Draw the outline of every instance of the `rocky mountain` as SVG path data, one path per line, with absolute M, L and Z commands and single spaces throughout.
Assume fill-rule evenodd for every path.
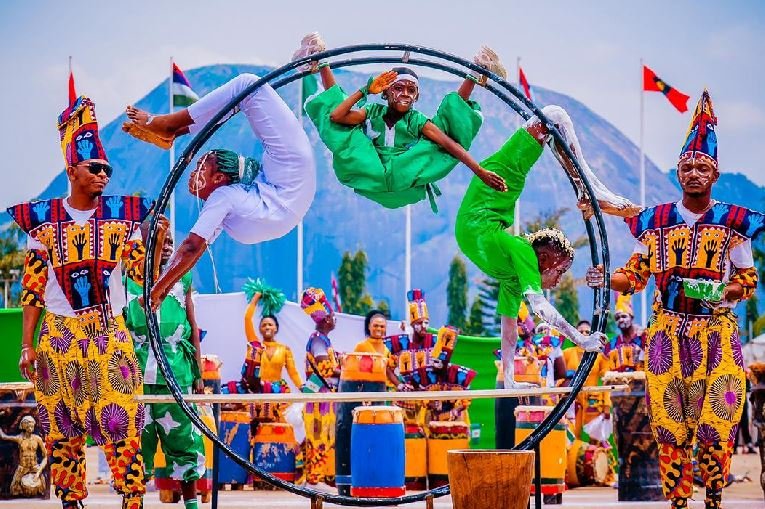
M 368 289 L 375 299 L 389 299 L 395 317 L 402 316 L 404 308 L 404 209 L 388 210 L 360 197 L 338 183 L 331 168 L 331 156 L 322 144 L 308 119 L 305 124 L 317 156 L 319 188 L 305 220 L 304 284 L 329 287 L 330 273 L 337 270 L 344 250 L 365 249 L 369 258 Z M 425 289 L 434 323 L 442 323 L 447 315 L 445 298 L 449 263 L 458 251 L 454 237 L 454 218 L 471 174 L 468 169 L 460 165 L 439 185 L 444 194 L 438 199 L 439 213 L 434 215 L 426 202 L 413 206 L 413 285 Z M 248 277 L 263 276 L 269 283 L 281 287 L 290 298 L 296 298 L 296 231 L 282 238 L 261 245 L 241 246 L 223 234 L 212 247 L 212 258 L 206 255 L 194 270 L 195 285 L 200 292 L 214 292 L 213 264 L 221 292 L 238 290 Z M 575 99 L 548 89 L 534 88 L 539 104 L 560 104 L 571 114 L 588 163 L 613 190 L 635 201 L 639 200 L 638 147 L 607 121 Z M 156 196 L 168 174 L 169 153 L 131 138 L 120 130 L 123 116 L 102 127 L 102 137 L 115 172 L 107 192 Z M 572 238 L 585 234 L 580 216 L 574 212 L 574 194 L 562 170 L 550 153 L 545 153 L 533 170 L 521 199 L 522 220 L 532 219 L 540 213 L 561 208 L 572 209 L 564 216 L 563 227 Z M 474 96 L 481 104 L 485 122 L 470 152 L 479 159 L 494 152 L 518 126 L 520 117 L 487 91 L 478 90 Z M 200 96 L 245 71 L 263 75 L 269 69 L 245 65 L 216 65 L 190 70 L 186 75 Z M 220 129 L 206 147 L 224 147 L 257 156 L 263 151 L 240 114 Z M 759 198 L 745 190 L 754 186 L 741 175 L 724 175 L 717 187 L 721 199 L 761 208 L 765 190 L 758 188 Z M 681 193 L 669 176 L 647 161 L 648 204 L 677 200 Z M 457 86 L 456 82 L 423 78 L 417 109 L 433 115 L 442 97 Z M 634 246 L 625 226 L 619 220 L 608 218 L 607 223 L 613 265 L 625 261 Z M 192 225 L 201 205 L 187 192 L 184 178 L 177 191 L 179 237 L 185 235 Z M 162 82 L 134 104 L 157 114 L 167 110 L 167 82 Z M 347 89 L 359 88 L 367 79 L 366 74 L 343 70 L 336 72 L 341 85 Z M 41 197 L 61 196 L 67 191 L 63 172 L 42 192 Z M 287 103 L 297 108 L 299 88 L 296 83 L 278 90 Z M 587 249 L 579 250 L 573 272 L 579 278 L 589 263 Z M 472 294 L 481 275 L 474 266 L 469 265 Z M 581 289 L 583 311 L 589 309 L 589 291 Z M 180 155 L 189 138 L 178 141 L 176 155 Z M 678 132 L 678 147 L 683 134 Z

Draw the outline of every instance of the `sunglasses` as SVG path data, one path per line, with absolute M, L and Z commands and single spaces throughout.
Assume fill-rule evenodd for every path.
M 113 173 L 113 168 L 109 164 L 97 162 L 92 162 L 88 163 L 81 163 L 76 166 L 82 166 L 87 168 L 89 172 L 93 175 L 99 175 L 102 171 L 106 174 L 107 178 L 111 177 Z

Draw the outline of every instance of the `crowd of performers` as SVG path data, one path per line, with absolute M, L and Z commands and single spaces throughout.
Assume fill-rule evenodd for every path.
M 566 383 L 585 352 L 605 352 L 587 381 L 594 384 L 605 370 L 646 370 L 651 427 L 658 443 L 664 494 L 675 508 L 685 507 L 692 494 L 692 452 L 695 444 L 709 508 L 719 507 L 744 398 L 745 379 L 734 304 L 753 295 L 757 282 L 750 241 L 765 227 L 763 214 L 711 199 L 711 190 L 718 177 L 716 118 L 706 90 L 699 101 L 680 154 L 677 171 L 682 200 L 642 209 L 609 192 L 586 165 L 570 118 L 560 107 L 548 106 L 542 110 L 562 136 L 591 183 L 603 211 L 623 217 L 638 243 L 628 263 L 610 275 L 596 267 L 588 271 L 587 282 L 595 288 L 610 276 L 612 288 L 626 295 L 643 291 L 652 275 L 657 289 L 649 329 L 638 332 L 626 303 L 616 307 L 621 334 L 611 341 L 585 323 L 569 324 L 544 296 L 572 265 L 574 249 L 561 231 L 549 228 L 524 236 L 511 235 L 515 204 L 546 144 L 560 157 L 564 148 L 551 139 L 550 126 L 533 116 L 494 154 L 479 163 L 468 153 L 481 125 L 480 108 L 470 96 L 474 86 L 487 80 L 479 73 L 471 73 L 431 119 L 413 109 L 421 91 L 415 71 L 400 66 L 371 79 L 367 85 L 348 95 L 337 85 L 326 61 L 306 64 L 321 75 L 325 90 L 306 101 L 305 108 L 332 156 L 337 179 L 360 195 L 391 209 L 429 198 L 434 210 L 439 181 L 461 161 L 474 173 L 457 216 L 455 234 L 460 249 L 481 271 L 499 281 L 501 340 L 498 384 L 505 388 Z M 161 260 L 149 303 L 159 316 L 163 348 L 183 392 L 200 391 L 199 332 L 194 317 L 189 270 L 222 231 L 245 245 L 263 242 L 286 235 L 306 214 L 316 190 L 316 167 L 311 144 L 293 112 L 267 84 L 241 101 L 234 114 L 243 113 L 264 148 L 261 161 L 221 148 L 203 154 L 188 180 L 188 192 L 206 202 L 188 236 L 173 251 L 165 241 L 167 224 L 160 221 L 157 253 L 145 253 L 145 223 L 153 201 L 138 196 L 103 196 L 113 171 L 100 139 L 93 101 L 83 96 L 68 106 L 57 120 L 71 193 L 67 197 L 17 204 L 8 211 L 28 237 L 23 279 L 24 321 L 20 370 L 35 385 L 40 429 L 46 440 L 53 485 L 64 507 L 81 507 L 86 495 L 84 447 L 87 436 L 103 448 L 124 508 L 140 508 L 157 443 L 162 445 L 172 477 L 182 482 L 186 508 L 198 505 L 192 484 L 203 474 L 201 435 L 176 405 L 138 404 L 135 394 L 166 394 L 167 389 L 148 344 L 142 293 L 144 258 L 149 255 Z M 242 380 L 228 384 L 228 391 L 287 392 L 284 370 L 295 385 L 318 394 L 337 390 L 344 357 L 332 347 L 335 316 L 322 290 L 306 289 L 300 303 L 316 325 L 306 344 L 306 363 L 302 378 L 288 347 L 276 341 L 279 325 L 276 315 L 266 311 L 256 329 L 251 317 L 268 292 L 254 287 L 246 316 L 248 349 Z M 423 293 L 411 291 L 410 333 L 386 338 L 383 314 L 371 313 L 356 352 L 385 356 L 387 385 L 398 390 L 467 389 L 475 373 L 450 362 L 457 331 L 446 326 L 431 334 Z M 196 133 L 225 105 L 259 78 L 244 73 L 185 108 L 169 115 L 154 115 L 129 106 L 125 132 L 166 149 L 180 136 Z M 334 406 L 319 401 L 305 406 L 304 475 L 308 484 L 333 481 Z M 407 426 L 427 430 L 432 422 L 469 422 L 467 400 L 404 403 Z M 573 433 L 580 437 L 599 416 L 607 418 L 608 401 L 582 395 L 571 418 Z M 294 58 L 308 60 L 326 47 L 319 36 L 312 34 L 304 38 Z M 489 73 L 504 74 L 496 53 L 484 47 L 474 61 Z M 261 405 L 251 415 L 258 422 L 284 419 L 282 405 Z M 536 315 L 558 334 L 532 328 L 527 313 Z M 564 168 L 581 188 L 581 181 L 568 160 L 561 157 Z M 368 96 L 380 94 L 386 104 L 366 103 Z M 586 216 L 592 212 L 586 198 L 578 204 Z M 575 345 L 563 351 L 563 337 Z

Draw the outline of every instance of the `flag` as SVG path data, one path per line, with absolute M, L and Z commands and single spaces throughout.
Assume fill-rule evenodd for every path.
M 342 311 L 340 298 L 339 293 L 337 280 L 336 279 L 334 273 L 331 273 L 331 279 L 332 297 L 336 312 L 341 313 Z
M 301 82 L 301 91 L 300 108 L 301 116 L 305 115 L 304 104 L 307 99 L 315 94 L 318 90 L 318 83 L 317 79 L 315 75 L 311 74 L 304 77 Z
M 522 69 L 519 64 L 518 68 L 519 72 L 519 83 L 522 88 L 527 99 L 533 102 L 533 97 L 530 85 Z
M 179 67 L 173 62 L 172 67 L 172 84 L 171 88 L 173 97 L 173 107 L 186 107 L 199 100 L 199 96 L 193 91 L 189 82 Z
M 74 80 L 73 73 L 70 66 L 70 71 L 68 81 L 68 87 L 69 105 L 74 104 L 77 98 L 77 94 L 76 93 Z
M 663 93 L 672 105 L 681 113 L 688 111 L 687 101 L 691 98 L 687 95 L 682 93 L 669 85 L 656 75 L 654 71 L 644 65 L 643 68 L 643 91 L 654 91 Z

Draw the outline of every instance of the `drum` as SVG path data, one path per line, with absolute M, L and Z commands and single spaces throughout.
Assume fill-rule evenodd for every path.
M 619 462 L 618 501 L 664 500 L 659 469 L 658 450 L 657 442 L 651 432 L 646 401 L 646 392 L 645 371 L 635 372 L 607 372 L 603 377 L 603 384 L 628 384 L 629 390 L 621 392 L 613 392 L 611 396 L 614 412 L 614 426 Z
M 566 425 L 560 420 L 541 442 L 540 447 L 542 491 L 542 495 L 555 495 L 562 494 L 565 490 L 566 460 Z M 516 408 L 516 428 L 515 435 L 516 443 L 519 443 L 529 436 L 532 432 L 554 408 L 549 406 L 533 406 L 521 405 Z M 533 484 L 530 491 L 534 492 Z
M 344 355 L 341 361 L 341 373 L 339 385 L 339 392 L 385 392 L 386 387 L 387 360 L 384 355 L 373 353 L 352 352 Z M 335 454 L 336 486 L 340 495 L 350 495 L 351 479 L 351 433 L 353 421 L 353 409 L 360 403 L 354 402 L 336 404 L 336 429 Z
M 216 355 L 201 355 L 203 367 L 202 377 L 205 387 L 207 393 L 219 394 L 221 391 L 221 381 L 220 368 L 223 364 Z
M 427 453 L 428 463 L 428 481 L 430 489 L 448 484 L 447 454 L 449 450 L 464 449 L 469 449 L 470 430 L 466 422 L 458 421 L 451 422 L 445 421 L 430 421 L 428 428 Z
M 405 476 L 406 488 L 412 490 L 426 490 L 427 468 L 427 448 L 426 435 L 422 426 L 418 424 L 405 424 Z
M 291 425 L 286 423 L 261 423 L 258 427 L 254 437 L 253 454 L 253 463 L 276 477 L 287 481 L 294 482 L 296 478 L 296 461 L 295 454 L 297 446 L 293 429 Z
M 23 443 L 19 443 L 9 440 L 0 440 L 0 455 L 3 465 L 0 469 L 0 500 L 12 498 L 35 498 L 50 499 L 49 483 L 50 473 L 50 460 L 46 465 L 40 478 L 33 475 L 20 466 L 20 455 L 22 447 L 32 449 L 32 443 L 40 444 L 37 438 L 22 439 Z M 36 421 L 33 436 L 41 437 L 42 433 L 38 416 L 38 412 L 32 384 L 27 382 L 5 382 L 0 384 L 0 427 L 8 436 L 23 436 L 23 431 L 20 427 L 22 419 L 30 415 Z M 34 446 L 36 451 L 35 462 L 38 466 L 46 457 L 45 446 Z M 13 355 L 6 352 L 6 356 Z M 15 345 L 20 344 L 15 340 Z
M 167 469 L 167 462 L 160 443 L 157 447 L 154 462 L 155 487 L 159 490 L 160 502 L 174 503 L 181 499 L 181 486 L 180 481 L 171 478 L 172 469 Z M 210 498 L 212 490 L 213 455 L 213 444 L 207 437 L 203 436 L 205 451 L 205 464 L 206 468 L 205 475 L 197 481 L 197 491 L 201 496 L 202 502 L 207 503 Z M 210 405 L 198 405 L 199 414 L 202 420 L 210 429 L 215 430 L 215 421 Z
M 245 459 L 250 459 L 250 416 L 249 411 L 222 411 L 220 417 L 219 437 L 232 449 Z M 225 454 L 219 454 L 219 461 L 217 479 L 218 484 L 246 484 L 248 479 L 248 472 Z
M 592 444 L 588 444 L 580 440 L 575 440 L 570 448 L 568 452 L 566 473 L 565 480 L 568 488 L 597 485 L 606 485 L 610 471 L 609 458 L 609 453 L 607 449 Z
M 388 498 L 403 496 L 406 490 L 405 483 L 405 455 L 403 413 L 400 408 L 393 406 L 357 406 L 353 411 L 353 420 L 351 442 L 351 496 L 365 498 L 383 497 Z

